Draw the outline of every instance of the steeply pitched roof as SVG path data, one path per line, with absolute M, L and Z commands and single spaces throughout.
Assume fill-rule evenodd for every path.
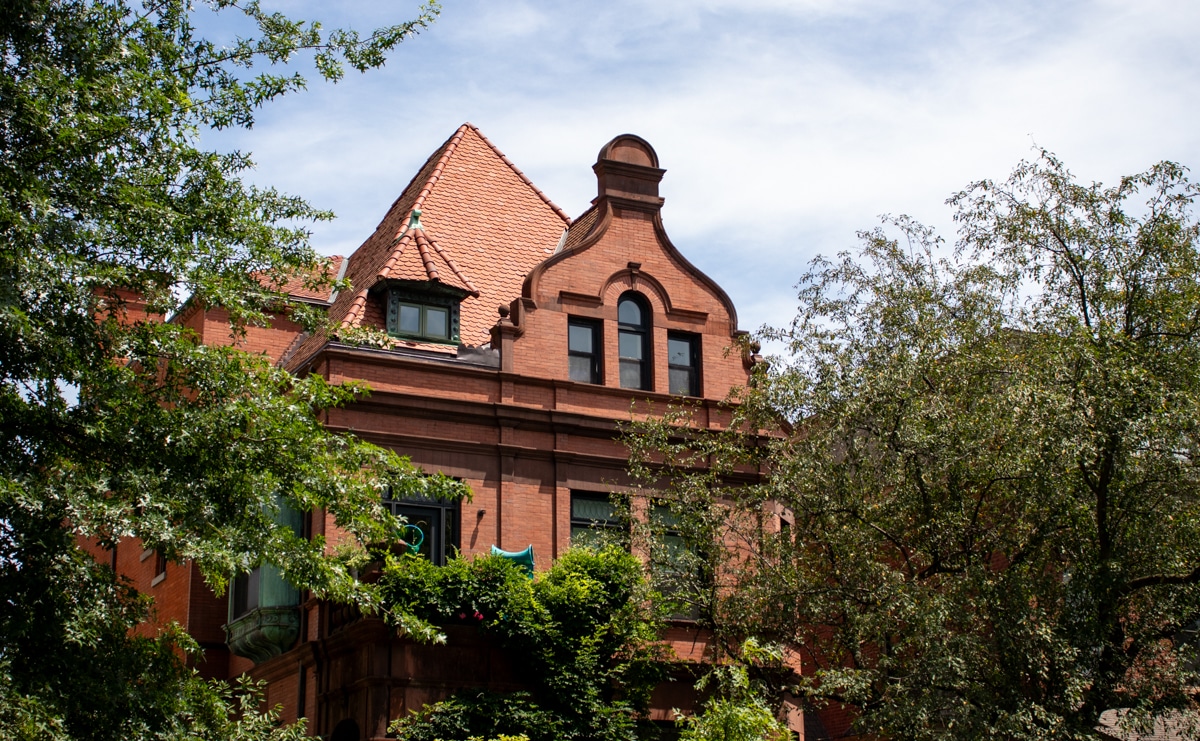
M 1197 718 L 1193 715 L 1188 715 L 1182 712 L 1171 712 L 1162 717 L 1156 718 L 1149 733 L 1140 733 L 1121 727 L 1129 710 L 1123 709 L 1103 711 L 1096 729 L 1102 738 L 1118 741 L 1182 741 L 1195 738 Z
M 314 290 L 306 285 L 308 281 L 306 276 L 295 276 L 281 287 L 281 291 L 298 300 L 323 303 L 327 303 L 336 296 L 332 287 L 327 285 L 318 290 Z M 345 259 L 341 256 L 333 256 L 326 258 L 328 261 L 323 278 L 330 279 L 340 278 L 345 266 Z
M 571 225 L 568 233 L 562 243 L 560 251 L 567 251 L 579 245 L 593 232 L 596 225 L 600 218 L 601 212 L 594 204 L 576 219 Z
M 398 279 L 441 284 L 468 293 L 460 308 L 460 334 L 462 343 L 476 346 L 487 342 L 497 318 L 496 308 L 518 297 L 524 276 L 538 263 L 550 256 L 571 219 L 542 193 L 474 125 L 464 124 L 432 155 L 394 203 L 376 229 L 350 257 L 345 275 L 353 288 L 338 295 L 330 309 L 330 318 L 344 327 L 378 326 L 378 311 L 371 306 L 369 290 L 381 281 Z M 302 361 L 318 349 L 327 338 L 314 336 L 306 339 L 287 356 Z
M 467 293 L 478 296 L 478 292 L 447 252 L 439 245 L 428 237 L 419 221 L 421 210 L 413 208 L 409 223 L 394 242 L 395 246 L 392 254 L 377 275 L 378 279 L 395 279 L 436 282 L 455 287 Z

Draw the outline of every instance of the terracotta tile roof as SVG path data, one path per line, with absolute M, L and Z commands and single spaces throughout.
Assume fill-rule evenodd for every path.
M 261 285 L 269 289 L 280 291 L 295 300 L 308 303 L 331 304 L 338 294 L 331 285 L 327 285 L 316 291 L 305 284 L 310 282 L 307 275 L 294 275 L 282 282 L 275 281 L 262 274 L 258 274 L 257 277 Z M 323 258 L 324 262 L 323 278 L 337 280 L 342 277 L 347 263 L 343 256 L 328 256 Z M 169 321 L 176 323 L 186 322 L 196 312 L 205 307 L 188 296 L 183 306 L 170 317 Z
M 409 222 L 394 241 L 394 250 L 376 276 L 377 280 L 396 279 L 419 281 L 431 281 L 454 287 L 476 296 L 479 292 L 446 251 L 436 242 L 430 239 L 419 221 L 422 212 L 415 207 L 411 213 Z
M 522 281 L 531 268 L 551 255 L 571 219 L 528 180 L 475 126 L 464 123 L 426 162 L 391 207 L 374 232 L 349 258 L 345 274 L 353 288 L 336 296 L 329 311 L 330 319 L 344 327 L 382 326 L 381 312 L 369 290 L 382 280 L 395 279 L 434 282 L 468 292 L 460 307 L 460 336 L 463 344 L 480 345 L 488 342 L 490 329 L 497 321 L 497 305 L 507 304 L 520 294 Z M 287 357 L 304 361 L 327 341 L 322 335 L 307 338 Z
M 576 219 L 571 225 L 560 251 L 567 251 L 581 244 L 593 231 L 600 218 L 600 211 L 596 206 L 592 206 Z
M 302 332 L 296 336 L 282 354 L 277 362 L 279 366 L 287 367 L 290 361 L 309 338 L 309 334 Z
M 1177 711 L 1168 713 L 1154 721 L 1152 729 L 1147 733 L 1140 733 L 1120 727 L 1128 710 L 1106 710 L 1100 716 L 1097 730 L 1102 738 L 1118 741 L 1182 741 L 1196 738 L 1198 720 L 1196 716 Z
M 347 312 L 341 320 L 341 326 L 359 326 L 364 313 L 365 306 L 368 295 L 368 290 L 364 289 L 354 294 Z
M 335 292 L 330 286 L 325 286 L 318 290 L 314 290 L 305 285 L 308 281 L 307 276 L 294 276 L 282 286 L 281 290 L 295 299 L 328 303 Z M 324 278 L 335 279 L 340 277 L 346 259 L 341 256 L 330 256 L 324 266 Z

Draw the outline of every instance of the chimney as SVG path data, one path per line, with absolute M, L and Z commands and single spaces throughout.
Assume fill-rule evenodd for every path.
M 666 170 L 658 168 L 658 158 L 653 148 L 644 140 L 634 135 L 625 134 L 616 137 L 602 147 L 593 169 L 598 179 L 598 194 L 593 204 L 607 200 L 617 207 L 654 213 L 660 210 L 664 200 L 658 195 L 658 185 Z

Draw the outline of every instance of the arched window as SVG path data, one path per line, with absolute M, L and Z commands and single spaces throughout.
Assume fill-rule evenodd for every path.
M 649 358 L 650 354 L 650 311 L 645 299 L 634 291 L 622 294 L 618 302 L 618 333 L 620 386 L 624 388 L 650 390 L 651 379 Z
M 359 741 L 360 735 L 358 724 L 353 719 L 344 719 L 336 725 L 330 737 L 331 741 Z

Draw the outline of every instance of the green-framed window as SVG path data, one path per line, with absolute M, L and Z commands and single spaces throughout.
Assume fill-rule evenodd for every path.
M 398 302 L 397 330 L 396 334 L 449 341 L 450 335 L 449 308 L 442 306 L 432 306 L 406 302 Z
M 457 344 L 459 340 L 459 305 L 457 297 L 396 288 L 389 291 L 387 307 L 387 331 L 393 336 L 436 343 Z

